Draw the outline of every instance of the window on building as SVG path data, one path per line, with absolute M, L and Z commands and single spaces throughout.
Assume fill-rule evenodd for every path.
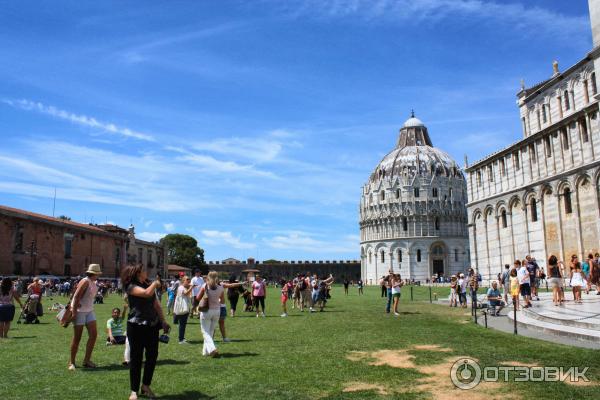
M 143 248 L 138 248 L 138 255 L 137 255 L 138 257 L 137 262 L 141 264 L 142 262 L 143 264 Z
M 543 123 L 547 123 L 547 116 L 546 105 L 544 104 L 542 104 L 542 119 Z
M 383 201 L 385 200 L 385 192 L 383 189 L 380 193 L 380 200 Z
M 527 134 L 526 121 L 525 117 L 522 117 L 522 124 L 523 132 L 526 137 Z
M 588 142 L 588 140 L 589 140 L 587 127 L 585 119 L 581 119 L 579 122 L 580 130 L 581 130 L 582 140 L 584 142 Z
M 435 230 L 440 230 L 440 224 L 439 217 L 435 217 L 434 222 Z
M 147 252 L 147 264 L 148 268 L 150 268 L 154 266 L 153 261 L 153 251 L 150 249 L 148 249 Z
M 400 189 L 397 189 L 396 192 L 396 199 L 399 199 L 400 197 Z
M 518 170 L 520 169 L 520 163 L 519 154 L 518 152 L 514 152 L 513 155 L 513 160 L 515 169 Z
M 115 250 L 115 263 L 117 267 L 120 265 L 121 261 L 121 249 L 120 247 L 116 247 Z
M 478 170 L 476 175 L 477 185 L 480 186 L 481 186 L 482 182 L 481 172 L 482 171 Z
M 371 263 L 372 261 L 372 254 L 370 251 L 368 255 L 368 259 L 369 261 L 367 262 Z
M 540 110 L 539 107 L 536 111 L 537 121 L 538 125 L 538 129 L 540 129 L 540 131 L 542 127 L 541 123 L 540 114 Z
M 437 199 L 438 195 L 438 188 L 432 188 L 432 197 L 436 197 Z
M 597 91 L 596 76 L 594 71 L 591 75 L 590 82 L 591 80 L 592 94 L 595 95 L 597 94 Z
M 14 251 L 17 252 L 22 252 L 23 250 L 24 236 L 23 229 L 24 229 L 22 225 L 17 223 L 16 227 L 15 240 Z
M 398 262 L 401 263 L 402 261 L 403 255 L 402 250 L 399 249 L 398 252 Z
M 494 182 L 494 178 L 493 169 L 492 165 L 489 165 L 488 168 L 488 179 L 490 182 Z
M 535 145 L 532 143 L 533 144 L 529 144 L 529 152 L 530 158 L 533 163 L 536 163 L 536 158 L 537 160 L 536 153 Z
M 71 268 L 70 264 L 65 264 L 64 266 L 63 275 L 67 277 L 71 276 Z
M 565 214 L 571 214 L 572 212 L 571 192 L 569 188 L 565 188 L 563 194 L 564 200 Z
M 381 262 L 384 263 L 385 261 L 385 253 L 382 249 L 381 254 Z
M 545 150 L 546 155 L 548 158 L 552 156 L 552 147 L 551 136 L 549 135 L 544 138 Z
M 569 138 L 567 129 L 566 128 L 562 130 L 562 134 L 563 148 L 564 150 L 568 150 L 569 148 Z
M 417 251 L 417 262 L 421 262 L 421 251 L 419 248 Z
M 403 231 L 407 231 L 408 229 L 408 224 L 407 217 L 403 217 L 402 220 L 402 225 Z
M 538 218 L 537 211 L 537 204 L 535 198 L 531 198 L 530 203 L 531 221 L 533 222 L 537 222 Z
M 420 197 L 420 189 L 417 187 L 415 187 L 414 190 L 414 197 Z
M 500 167 L 501 175 L 504 176 L 506 175 L 506 167 L 504 158 L 503 158 L 499 160 L 500 164 Z
M 64 251 L 64 257 L 67 258 L 71 258 L 72 256 L 72 237 L 65 236 Z
M 562 118 L 563 118 L 563 106 L 562 97 L 558 95 L 557 100 L 559 113 L 559 117 Z
M 506 210 L 502 210 L 501 215 L 502 224 L 502 228 L 506 228 L 507 226 L 507 217 Z
M 589 87 L 588 80 L 586 80 L 583 82 L 584 94 L 584 99 L 586 104 L 589 103 Z
M 20 261 L 14 261 L 13 266 L 13 274 L 16 275 L 22 275 L 23 271 L 22 270 L 22 262 Z
M 458 253 L 458 249 L 455 249 L 454 252 L 454 256 L 455 262 L 458 262 L 458 257 L 459 259 Z
M 565 110 L 570 110 L 570 104 L 569 93 L 566 89 L 564 92 L 564 98 Z

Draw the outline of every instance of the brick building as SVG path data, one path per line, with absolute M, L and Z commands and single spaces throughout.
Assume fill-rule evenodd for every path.
M 0 275 L 38 275 L 47 274 L 59 276 L 74 276 L 82 274 L 90 263 L 100 264 L 105 278 L 118 277 L 121 269 L 129 262 L 142 262 L 148 269 L 149 274 L 165 273 L 165 252 L 163 247 L 156 243 L 145 242 L 135 238 L 132 229 L 128 230 L 112 225 L 91 225 L 43 215 L 0 205 Z M 137 260 L 141 250 L 142 256 Z

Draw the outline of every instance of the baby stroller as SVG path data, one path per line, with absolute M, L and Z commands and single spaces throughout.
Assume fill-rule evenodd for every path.
M 247 312 L 253 312 L 254 310 L 254 306 L 252 297 L 251 293 L 247 290 L 246 289 L 242 295 L 242 296 L 244 300 L 244 311 Z
M 23 318 L 25 324 L 39 324 L 40 322 L 38 318 L 38 312 L 39 296 L 35 294 L 31 294 L 28 298 L 19 317 L 17 323 L 21 323 L 21 318 Z

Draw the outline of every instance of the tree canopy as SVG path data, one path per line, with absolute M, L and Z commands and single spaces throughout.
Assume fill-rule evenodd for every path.
M 204 250 L 198 246 L 197 240 L 191 236 L 182 234 L 167 234 L 160 242 L 168 247 L 167 248 L 168 264 L 173 264 L 192 269 L 198 267 L 202 267 L 204 264 Z

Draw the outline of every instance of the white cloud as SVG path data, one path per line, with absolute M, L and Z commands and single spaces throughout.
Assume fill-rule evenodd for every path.
M 153 221 L 152 220 L 148 220 L 144 222 L 144 226 L 147 228 L 148 228 L 152 225 Z
M 221 139 L 208 142 L 195 143 L 191 146 L 196 150 L 201 150 L 217 153 L 236 156 L 242 158 L 252 160 L 258 162 L 267 162 L 276 158 L 281 152 L 283 147 L 281 143 L 277 141 L 251 137 L 249 138 L 239 138 Z
M 27 99 L 17 100 L 4 99 L 3 102 L 13 107 L 28 111 L 34 111 L 68 121 L 72 123 L 101 130 L 107 133 L 119 135 L 128 138 L 132 138 L 145 141 L 155 141 L 154 137 L 148 134 L 135 131 L 125 127 L 121 127 L 114 124 L 100 121 L 93 117 L 75 114 L 52 106 L 45 105 L 39 102 L 35 102 Z
M 202 241 L 207 244 L 215 246 L 223 245 L 227 245 L 232 247 L 236 249 L 252 249 L 257 246 L 253 243 L 242 242 L 240 236 L 235 236 L 229 231 L 207 230 L 202 230 L 201 232 L 203 236 Z
M 164 233 L 156 232 L 139 232 L 141 233 L 136 233 L 135 237 L 146 241 L 154 242 L 157 242 L 168 234 Z
M 163 224 L 164 229 L 168 232 L 173 232 L 175 229 L 175 224 L 171 223 L 167 223 Z
M 304 253 L 333 254 L 343 253 L 345 254 L 358 252 L 360 239 L 358 235 L 347 235 L 343 236 L 337 240 L 326 240 L 315 238 L 316 235 L 300 231 L 290 231 L 289 233 L 277 235 L 269 238 L 263 238 L 263 242 L 268 246 L 276 249 L 287 250 L 292 250 Z

